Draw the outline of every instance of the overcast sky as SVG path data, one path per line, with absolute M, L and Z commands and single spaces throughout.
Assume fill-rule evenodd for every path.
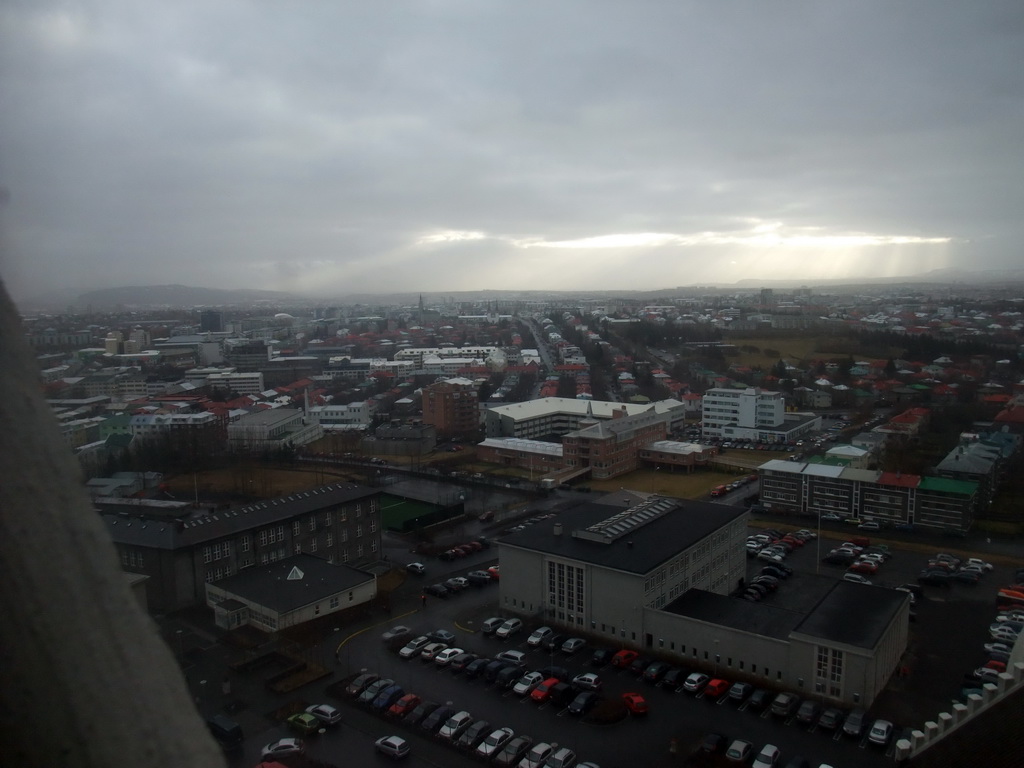
M 4 188 L 2 276 L 16 299 L 56 289 L 168 283 L 329 293 L 515 288 L 648 289 L 753 279 L 910 275 L 948 267 L 976 270 L 1020 265 L 1024 201 L 1024 4 L 1020 0 L 816 1 L 388 0 L 263 1 L 27 0 L 0 3 L 0 185 Z

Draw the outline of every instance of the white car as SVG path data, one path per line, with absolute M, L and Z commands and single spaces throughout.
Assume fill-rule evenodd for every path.
M 1012 652 L 1013 648 L 1013 644 L 1004 642 L 991 642 L 984 645 L 984 651 L 991 653 L 1004 653 L 1008 654 Z
M 526 755 L 522 757 L 518 764 L 518 768 L 541 768 L 552 754 L 554 750 L 551 744 L 545 742 L 541 742 L 534 745 Z
M 893 722 L 881 719 L 877 719 L 873 724 L 868 735 L 868 740 L 873 744 L 880 746 L 886 746 L 891 738 L 893 730 Z
M 867 585 L 871 585 L 874 582 L 858 573 L 844 573 L 842 580 L 849 582 Z
M 506 638 L 520 631 L 523 625 L 521 620 L 517 618 L 512 618 L 506 620 L 495 632 L 496 636 L 500 638 Z
M 407 756 L 410 752 L 409 744 L 402 738 L 394 735 L 381 737 L 375 741 L 375 748 L 377 752 L 384 754 L 396 759 Z
M 445 643 L 436 642 L 425 645 L 420 652 L 420 656 L 423 661 L 431 661 L 435 660 L 437 655 L 443 651 L 448 647 Z
M 508 727 L 503 727 L 493 731 L 476 747 L 476 753 L 482 757 L 489 758 L 501 750 L 508 741 L 512 739 L 514 733 L 512 729 Z
M 1010 643 L 1015 643 L 1019 637 L 1019 633 L 1008 626 L 1000 625 L 998 627 L 990 628 L 990 635 L 993 640 Z
M 313 715 L 322 722 L 327 725 L 335 725 L 341 722 L 342 715 L 341 711 L 331 705 L 325 704 L 316 704 L 308 706 L 305 710 L 306 712 Z
M 774 768 L 781 754 L 779 748 L 771 744 L 766 744 L 755 758 L 752 764 L 752 768 Z
M 423 648 L 429 643 L 429 638 L 423 635 L 421 635 L 409 641 L 399 652 L 399 657 L 407 659 L 418 655 Z
M 438 737 L 451 741 L 455 740 L 473 723 L 473 716 L 467 711 L 460 711 L 450 717 L 442 726 L 438 732 Z
M 287 755 L 299 755 L 304 753 L 305 749 L 304 743 L 301 739 L 293 737 L 285 737 L 266 745 L 261 749 L 261 757 L 264 759 Z
M 963 564 L 967 566 L 977 566 L 981 568 L 985 571 L 992 571 L 994 567 L 991 563 L 985 561 L 979 558 L 968 558 Z
M 545 678 L 540 672 L 534 671 L 525 674 L 517 681 L 512 690 L 516 695 L 523 696 L 530 694 Z
M 457 656 L 465 652 L 464 649 L 455 647 L 456 648 L 446 648 L 434 657 L 435 664 L 442 667 L 447 666 Z
M 527 644 L 532 647 L 535 647 L 540 645 L 554 633 L 553 628 L 546 626 L 542 626 L 534 631 L 527 639 Z

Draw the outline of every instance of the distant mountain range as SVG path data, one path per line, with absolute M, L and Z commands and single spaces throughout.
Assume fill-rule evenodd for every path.
M 169 285 L 126 286 L 79 293 L 67 291 L 40 296 L 17 302 L 25 311 L 64 310 L 73 306 L 78 313 L 87 310 L 186 308 L 267 305 L 271 306 L 329 304 L 401 304 L 416 305 L 419 294 L 407 292 L 370 292 L 327 297 L 268 290 L 208 288 L 173 284 Z M 1024 268 L 1014 268 L 972 271 L 950 268 L 931 271 L 920 275 L 902 277 L 816 280 L 748 278 L 734 283 L 715 283 L 645 291 L 607 290 L 572 291 L 568 290 L 532 290 L 424 291 L 429 302 L 441 295 L 467 300 L 566 298 L 576 296 L 632 298 L 643 299 L 706 291 L 753 290 L 759 288 L 785 289 L 806 286 L 853 292 L 861 288 L 895 287 L 996 286 L 1007 288 L 1018 285 L 1024 287 Z

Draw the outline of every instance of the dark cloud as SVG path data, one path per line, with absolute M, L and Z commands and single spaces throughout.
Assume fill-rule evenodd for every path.
M 773 3 L 530 1 L 507 5 L 447 0 L 402 5 L 373 2 L 307 4 L 97 1 L 89 5 L 44 1 L 0 8 L 0 183 L 10 191 L 2 272 L 16 296 L 74 286 L 162 282 L 304 290 L 432 290 L 507 287 L 657 287 L 754 277 L 808 276 L 809 263 L 838 276 L 914 273 L 957 264 L 974 269 L 1015 263 L 1020 232 L 1023 15 L 1019 2 Z

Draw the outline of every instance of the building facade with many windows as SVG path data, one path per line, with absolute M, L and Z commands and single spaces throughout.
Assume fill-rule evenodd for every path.
M 834 514 L 842 518 L 865 518 L 889 525 L 909 525 L 960 531 L 970 530 L 979 502 L 979 483 L 962 480 L 905 473 L 855 469 L 839 466 L 772 459 L 758 468 L 761 504 L 769 510 L 810 515 Z
M 205 583 L 219 581 L 251 567 L 265 566 L 299 553 L 311 554 L 331 562 L 365 567 L 380 559 L 381 533 L 379 490 L 339 483 L 231 509 L 195 511 L 190 504 L 165 502 L 161 504 L 119 502 L 97 503 L 126 571 L 150 576 L 146 584 L 148 605 L 155 613 L 177 610 L 205 601 Z

